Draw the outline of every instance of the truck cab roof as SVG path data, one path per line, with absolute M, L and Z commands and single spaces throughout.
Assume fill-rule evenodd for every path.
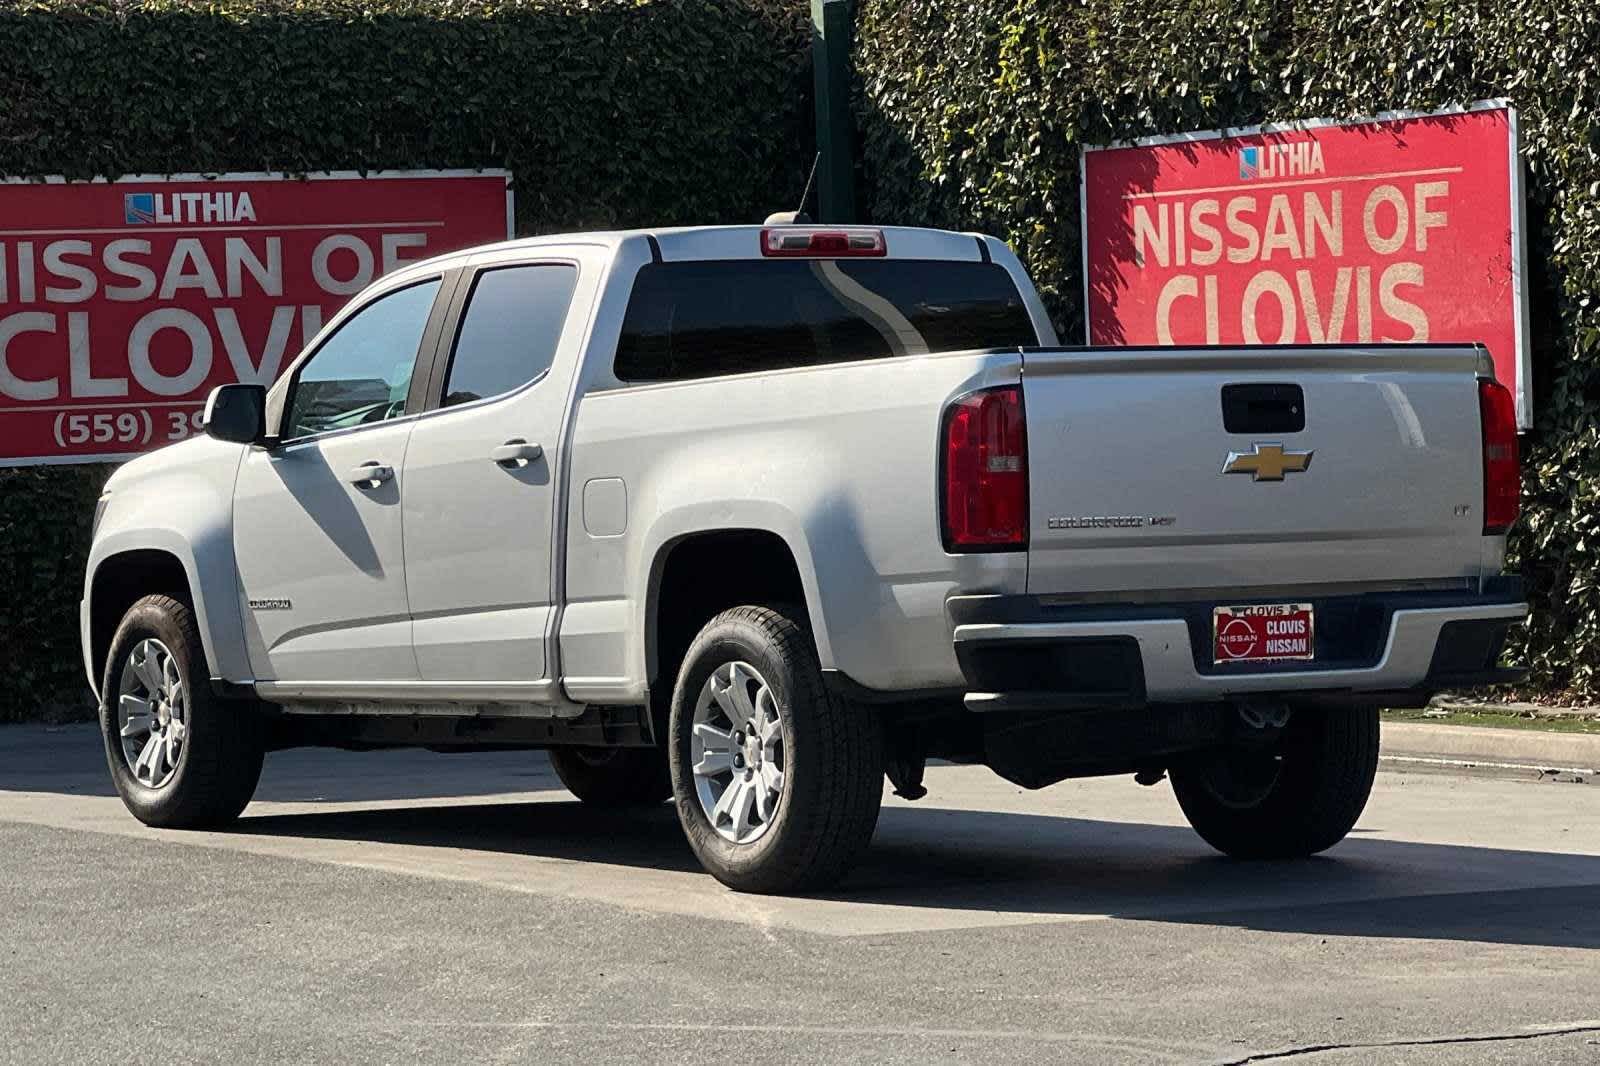
M 474 255 L 579 244 L 618 249 L 630 241 L 653 242 L 652 256 L 667 261 L 762 259 L 761 234 L 772 227 L 760 225 L 713 225 L 558 233 L 519 238 L 455 251 L 407 265 L 390 277 L 397 280 L 414 273 L 463 264 Z M 998 239 L 977 234 L 918 227 L 900 227 L 810 224 L 788 227 L 797 231 L 864 231 L 883 235 L 885 258 L 964 261 L 986 261 L 992 256 L 991 248 L 1000 244 Z

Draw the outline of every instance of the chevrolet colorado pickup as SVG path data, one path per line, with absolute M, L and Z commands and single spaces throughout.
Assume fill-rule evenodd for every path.
M 984 764 L 1028 789 L 1076 776 L 1130 774 L 1146 785 L 1166 777 L 1202 838 L 1234 857 L 1296 857 L 1331 847 L 1353 827 L 1374 781 L 1380 704 L 1415 704 L 1440 687 L 1508 680 L 1501 644 L 1526 609 L 1516 578 L 1501 575 L 1506 530 L 1518 513 L 1519 471 L 1512 401 L 1481 348 L 1468 345 L 1063 349 L 1019 260 L 995 238 L 921 229 L 771 225 L 549 236 L 480 248 L 401 268 L 348 303 L 274 386 L 224 385 L 209 398 L 205 435 L 126 464 L 100 498 L 81 607 L 82 643 L 114 784 L 134 817 L 157 827 L 217 826 L 238 816 L 254 793 L 265 751 L 293 745 L 547 749 L 562 782 L 585 803 L 674 805 L 705 869 L 734 888 L 762 892 L 811 890 L 837 880 L 870 842 L 885 785 L 917 799 L 929 758 Z

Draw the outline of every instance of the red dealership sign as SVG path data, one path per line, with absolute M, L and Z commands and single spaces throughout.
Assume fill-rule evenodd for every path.
M 1519 425 L 1526 429 L 1531 416 L 1521 191 L 1515 112 L 1502 102 L 1436 113 L 1391 115 L 1348 123 L 1320 122 L 1147 139 L 1130 145 L 1086 149 L 1082 159 L 1085 296 L 1089 343 L 1117 345 L 1281 343 L 1482 342 L 1488 346 L 1500 381 L 1515 389 Z
M 16 181 L 0 184 L 0 466 L 121 459 L 195 433 L 206 396 L 215 385 L 237 381 L 271 382 L 341 305 L 370 281 L 401 264 L 511 235 L 509 175 L 503 171 L 319 174 L 308 179 L 266 174 L 126 178 L 114 182 Z

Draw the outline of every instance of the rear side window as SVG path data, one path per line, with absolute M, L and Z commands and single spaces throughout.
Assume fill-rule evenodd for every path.
M 536 378 L 551 365 L 575 288 L 577 269 L 569 264 L 538 264 L 486 270 L 477 276 L 463 314 L 446 379 L 442 406 L 446 407 L 504 394 Z
M 784 261 L 715 261 L 650 264 L 642 268 L 634 285 L 615 362 L 615 375 L 626 382 L 676 380 L 859 360 L 994 347 L 1030 346 L 1039 343 L 1017 288 L 1003 268 L 995 264 L 940 261 L 815 259 Z

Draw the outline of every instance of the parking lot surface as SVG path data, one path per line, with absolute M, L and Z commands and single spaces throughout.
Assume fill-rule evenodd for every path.
M 145 1061 L 343 1063 L 1025 1062 L 1600 1063 L 1600 784 L 1385 771 L 1360 826 L 1346 842 L 1319 859 L 1279 864 L 1236 863 L 1216 856 L 1186 827 L 1169 790 L 1111 778 L 1024 792 L 980 768 L 931 767 L 924 801 L 887 800 L 870 858 L 836 893 L 810 900 L 739 896 L 698 871 L 669 805 L 632 815 L 596 812 L 570 799 L 540 754 L 294 751 L 269 755 L 258 798 L 232 833 L 148 831 L 127 815 L 110 788 L 94 728 L 0 728 L 0 1063 Z

